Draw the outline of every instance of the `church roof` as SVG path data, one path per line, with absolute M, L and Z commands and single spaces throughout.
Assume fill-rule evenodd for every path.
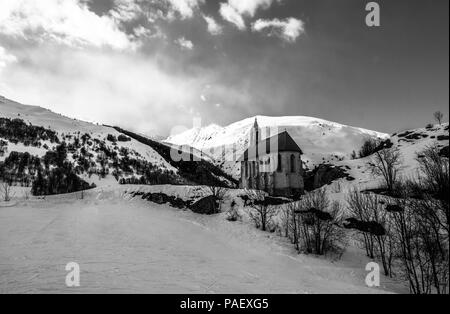
M 254 158 L 258 155 L 259 156 L 263 156 L 269 153 L 282 152 L 298 152 L 303 155 L 303 152 L 294 140 L 287 131 L 285 131 L 274 136 L 268 138 L 261 141 L 256 145 L 255 144 L 249 147 L 240 158 L 239 161 L 243 161 Z M 271 145 L 278 145 L 278 147 L 271 147 Z

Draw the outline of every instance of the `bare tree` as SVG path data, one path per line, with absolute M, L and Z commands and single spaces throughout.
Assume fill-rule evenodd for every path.
M 439 146 L 436 144 L 426 148 L 426 149 L 419 153 L 416 159 L 419 163 L 421 174 L 422 174 L 421 179 L 422 190 L 426 190 L 430 194 L 436 199 L 449 203 L 449 195 L 448 191 L 450 187 L 449 159 L 441 155 Z M 446 213 L 447 221 L 447 225 L 448 227 L 449 212 Z
M 287 238 L 289 238 L 291 233 L 291 224 L 292 218 L 291 220 L 291 215 L 293 212 L 292 207 L 293 207 L 295 203 L 289 203 L 282 207 L 280 213 L 281 226 L 280 227 L 281 231 L 281 235 L 283 235 Z
M 421 171 L 419 177 L 406 182 L 396 200 L 390 199 L 386 209 L 389 213 L 392 229 L 392 233 L 396 246 L 396 256 L 401 263 L 402 271 L 409 284 L 411 292 L 415 294 L 427 294 L 432 293 L 447 294 L 449 290 L 449 200 L 448 192 L 449 186 L 449 158 L 440 155 L 440 147 L 432 146 L 419 153 L 417 158 Z
M 2 182 L 0 185 L 0 195 L 3 201 L 8 202 L 10 201 L 13 196 L 11 189 L 12 188 L 11 183 L 7 182 Z
M 216 209 L 215 207 L 215 212 L 220 212 L 223 201 L 227 193 L 227 189 L 223 187 L 210 185 L 212 186 L 208 186 L 204 189 L 205 193 L 213 197 L 216 202 L 215 203 L 217 207 Z
M 434 118 L 438 123 L 439 124 L 440 124 L 441 126 L 442 122 L 444 115 L 441 111 L 436 111 L 434 114 Z
M 250 201 L 248 213 L 250 217 L 254 222 L 256 227 L 261 229 L 263 231 L 267 231 L 268 227 L 272 224 L 274 216 L 277 214 L 277 207 L 268 200 L 265 192 L 258 190 L 249 190 L 247 193 Z
M 297 237 L 297 241 L 301 243 L 301 248 L 308 253 L 313 253 L 322 255 L 329 251 L 336 250 L 342 250 L 343 245 L 345 245 L 345 233 L 341 226 L 341 207 L 338 202 L 330 203 L 325 190 L 319 190 L 306 194 L 298 204 L 298 209 L 294 212 L 296 217 L 294 221 L 297 225 L 295 229 L 298 233 Z
M 351 219 L 347 219 L 347 227 L 358 230 L 362 237 L 364 246 L 366 250 L 367 256 L 373 259 L 376 257 L 381 260 L 384 270 L 385 276 L 392 276 L 392 269 L 395 247 L 393 238 L 391 232 L 392 225 L 390 221 L 388 213 L 383 206 L 384 202 L 377 194 L 364 194 L 355 189 L 348 196 L 347 201 L 349 210 L 352 216 Z
M 347 200 L 348 208 L 351 216 L 361 221 L 370 221 L 370 212 L 367 207 L 366 199 L 362 193 L 356 189 L 353 189 L 348 195 Z M 369 233 L 362 232 L 360 240 L 366 252 L 367 257 L 374 259 L 375 257 L 375 238 L 373 234 Z
M 369 165 L 371 169 L 373 174 L 377 176 L 382 176 L 383 180 L 384 180 L 387 191 L 392 195 L 398 182 L 398 177 L 402 164 L 400 151 L 396 148 L 387 148 L 389 149 L 384 149 L 375 153 L 373 160 Z

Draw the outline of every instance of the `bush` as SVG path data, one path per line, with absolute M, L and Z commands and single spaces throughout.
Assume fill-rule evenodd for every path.
M 347 200 L 349 212 L 351 213 L 351 217 L 345 221 L 344 227 L 351 229 L 355 229 L 359 232 L 360 238 L 358 239 L 364 248 L 368 257 L 373 259 L 378 257 L 382 262 L 385 275 L 392 276 L 392 266 L 394 254 L 394 243 L 391 234 L 392 225 L 388 216 L 389 212 L 384 209 L 382 201 L 378 195 L 374 194 L 363 194 L 355 189 L 349 193 Z
M 52 143 L 59 143 L 59 139 L 55 131 L 38 126 L 34 126 L 30 124 L 26 124 L 23 120 L 19 119 L 0 118 L 0 137 L 10 141 L 11 142 L 16 144 L 20 142 L 27 146 L 33 146 L 37 147 L 40 146 L 40 141 L 49 141 Z
M 89 189 L 95 187 L 95 185 L 90 185 L 75 174 L 72 164 L 67 162 L 61 167 L 54 168 L 49 171 L 45 171 L 45 174 L 41 171 L 38 172 L 37 176 L 32 185 L 32 194 L 35 196 L 52 195 L 77 192 Z
M 325 190 L 319 190 L 305 195 L 300 202 L 298 202 L 292 216 L 294 227 L 296 233 L 295 237 L 297 248 L 301 251 L 322 255 L 328 252 L 342 250 L 345 245 L 345 232 L 340 226 L 342 222 L 341 215 L 341 207 L 339 203 L 335 202 L 331 204 L 326 194 Z
M 248 195 L 248 199 L 250 200 L 248 212 L 249 216 L 255 224 L 256 228 L 259 228 L 263 231 L 267 231 L 269 227 L 273 224 L 273 219 L 277 213 L 277 209 L 274 204 L 271 203 L 265 192 L 257 190 L 247 190 Z
M 362 235 L 361 240 L 369 257 L 381 259 L 386 274 L 393 275 L 393 265 L 399 265 L 401 270 L 400 274 L 408 281 L 411 292 L 415 294 L 427 294 L 432 293 L 447 294 L 449 287 L 449 216 L 450 211 L 448 191 L 449 175 L 448 170 L 449 162 L 448 158 L 441 156 L 439 146 L 432 146 L 419 153 L 417 159 L 420 164 L 420 177 L 403 182 L 395 198 L 389 197 L 382 199 L 378 195 L 360 193 L 356 190 L 350 193 L 348 200 L 349 207 L 352 217 L 347 220 L 345 226 L 357 230 Z
M 128 137 L 122 134 L 120 134 L 117 139 L 120 142 L 126 142 L 131 141 L 131 138 Z
M 220 205 L 219 206 L 220 201 L 213 195 L 210 195 L 199 200 L 195 203 L 190 208 L 194 213 L 208 215 L 212 215 L 220 213 L 220 209 L 219 211 Z
M 235 200 L 232 200 L 231 205 L 230 203 L 230 208 L 227 212 L 227 220 L 233 222 L 237 221 L 241 219 L 241 217 L 237 208 Z
M 107 136 L 107 140 L 113 143 L 117 142 L 117 138 L 113 135 L 112 134 L 108 134 Z
M 0 157 L 3 157 L 4 155 L 7 151 L 8 144 L 7 142 L 0 139 Z
M 364 158 L 370 156 L 375 153 L 376 153 L 380 144 L 380 141 L 372 138 L 369 138 L 365 140 L 359 152 L 359 156 L 360 158 Z

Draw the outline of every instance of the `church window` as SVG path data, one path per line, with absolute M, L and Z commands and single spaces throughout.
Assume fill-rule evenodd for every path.
M 277 163 L 278 161 L 277 167 L 277 171 L 280 172 L 282 171 L 282 161 L 281 154 L 278 154 L 278 158 Z
M 295 171 L 295 155 L 292 154 L 290 159 L 290 163 L 291 171 L 293 174 Z

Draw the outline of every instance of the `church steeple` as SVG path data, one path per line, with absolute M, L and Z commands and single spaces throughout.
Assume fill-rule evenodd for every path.
M 254 145 L 261 141 L 261 134 L 257 119 L 256 117 L 255 120 L 253 127 L 251 131 L 251 145 Z

